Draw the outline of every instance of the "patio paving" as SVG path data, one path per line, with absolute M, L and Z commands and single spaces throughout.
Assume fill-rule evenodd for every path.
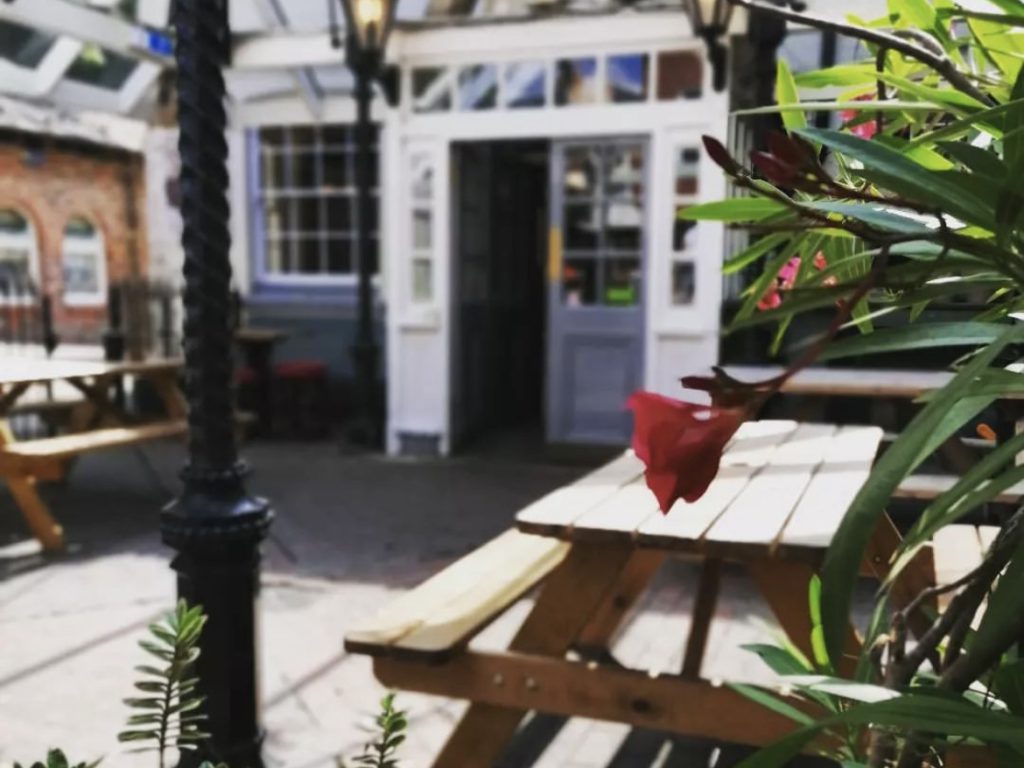
M 347 625 L 509 526 L 518 508 L 587 471 L 583 466 L 560 466 L 496 456 L 425 462 L 342 454 L 331 444 L 253 443 L 244 452 L 255 468 L 251 490 L 271 497 L 278 514 L 266 552 L 261 609 L 264 713 L 268 767 L 336 768 L 336 757 L 357 755 L 366 737 L 363 730 L 383 692 L 371 676 L 369 659 L 344 653 L 341 642 Z M 126 715 L 121 699 L 131 694 L 132 666 L 141 659 L 135 644 L 149 623 L 172 606 L 174 585 L 166 550 L 158 541 L 156 512 L 176 487 L 182 449 L 171 444 L 146 447 L 143 456 L 127 451 L 83 458 L 66 485 L 45 489 L 75 551 L 58 559 L 10 556 L 0 559 L 0 764 L 36 758 L 58 744 L 79 760 L 107 755 L 106 766 L 151 766 L 153 757 L 123 754 L 115 737 Z M 684 742 L 607 723 L 534 717 L 504 760 L 502 768 L 602 768 L 606 766 L 727 767 L 737 760 L 737 751 Z M 670 562 L 613 649 L 626 664 L 667 671 L 679 669 L 697 571 L 692 562 Z M 707 658 L 708 676 L 757 681 L 771 680 L 755 657 L 739 649 L 744 643 L 771 641 L 777 630 L 740 570 L 729 570 Z M 402 768 L 427 767 L 465 706 L 457 702 L 401 693 L 398 704 L 410 712 L 410 736 L 403 750 Z M 495 648 L 506 642 L 530 606 L 524 602 L 486 631 L 478 643 Z M 0 545 L 24 536 L 9 498 L 0 496 Z

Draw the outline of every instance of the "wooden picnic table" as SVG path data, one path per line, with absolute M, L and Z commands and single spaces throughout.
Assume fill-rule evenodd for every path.
M 848 507 L 868 477 L 882 437 L 881 428 L 769 421 L 744 424 L 723 457 L 720 474 L 699 502 L 678 502 L 666 517 L 645 484 L 642 465 L 631 451 L 573 484 L 557 490 L 517 514 L 515 529 L 478 549 L 347 633 L 346 648 L 373 656 L 375 674 L 385 686 L 472 701 L 434 765 L 438 767 L 490 768 L 529 711 L 605 720 L 721 742 L 766 746 L 793 730 L 792 722 L 751 702 L 731 688 L 702 679 L 701 672 L 725 560 L 741 564 L 792 643 L 812 659 L 808 588 Z M 666 558 L 685 552 L 702 562 L 681 672 L 667 675 L 624 667 L 609 655 L 610 643 Z M 533 607 L 506 652 L 485 652 L 468 646 L 474 636 L 538 583 L 542 585 Z M 900 536 L 888 518 L 884 518 L 871 543 L 862 572 L 883 580 Z M 934 568 L 923 555 L 902 574 L 892 592 L 894 605 L 904 604 L 934 581 Z M 855 660 L 860 641 L 850 627 L 847 660 Z M 923 617 L 914 616 L 910 627 L 921 632 Z
M 34 535 L 46 550 L 58 551 L 64 548 L 63 529 L 54 519 L 35 488 L 38 481 L 61 479 L 73 459 L 85 453 L 185 434 L 187 407 L 176 381 L 183 362 L 172 359 L 145 361 L 101 362 L 30 358 L 5 358 L 0 361 L 0 477 L 7 485 L 20 511 Z M 75 407 L 69 434 L 35 440 L 18 441 L 10 428 L 8 418 L 35 387 L 56 384 L 72 388 L 82 395 L 82 401 Z M 162 419 L 140 424 L 124 411 L 113 392 L 114 386 L 126 376 L 148 380 L 163 403 L 165 415 Z

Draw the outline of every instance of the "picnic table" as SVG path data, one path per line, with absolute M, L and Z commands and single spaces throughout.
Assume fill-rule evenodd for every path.
M 783 384 L 781 392 L 785 394 L 830 397 L 864 397 L 906 399 L 915 399 L 927 392 L 944 387 L 954 375 L 947 371 L 938 371 L 862 368 L 812 368 L 803 369 Z M 782 366 L 723 366 L 726 373 L 742 381 L 757 382 L 777 377 L 786 371 Z
M 62 479 L 73 459 L 86 453 L 180 435 L 187 431 L 186 404 L 177 384 L 181 361 L 172 359 L 146 361 L 100 362 L 30 358 L 5 358 L 0 361 L 0 478 L 6 483 L 18 508 L 33 534 L 46 550 L 58 551 L 64 548 L 63 531 L 35 489 L 37 481 Z M 81 401 L 74 404 L 69 433 L 41 439 L 17 440 L 7 420 L 10 414 L 35 406 L 32 390 L 56 385 L 72 389 L 81 395 Z M 161 400 L 166 414 L 159 420 L 139 424 L 124 410 L 113 391 L 126 375 L 147 380 Z
M 484 768 L 493 765 L 528 711 L 613 721 L 664 732 L 755 746 L 771 743 L 793 730 L 792 722 L 749 701 L 733 689 L 701 678 L 702 664 L 715 611 L 723 562 L 745 566 L 762 598 L 794 645 L 812 659 L 808 587 L 850 503 L 868 478 L 883 433 L 879 428 L 768 421 L 744 424 L 725 453 L 720 473 L 700 501 L 678 504 L 664 516 L 642 478 L 643 466 L 631 452 L 520 511 L 514 528 L 463 558 L 347 633 L 346 648 L 373 656 L 375 676 L 388 687 L 469 700 L 472 704 L 433 765 Z M 669 675 L 624 668 L 607 652 L 612 639 L 666 558 L 684 552 L 702 563 L 681 672 Z M 506 653 L 484 652 L 467 647 L 473 636 L 539 584 L 537 599 Z M 900 535 L 887 517 L 875 533 L 862 573 L 883 580 Z M 905 603 L 934 581 L 934 567 L 924 554 L 899 578 L 892 593 L 895 604 Z M 976 556 L 986 536 L 967 526 Z M 860 645 L 852 626 L 847 645 L 852 660 Z M 943 572 L 950 580 L 963 573 L 947 567 Z M 924 629 L 918 617 L 911 628 Z
M 288 338 L 288 333 L 282 330 L 270 328 L 242 327 L 235 331 L 235 340 L 242 353 L 243 360 L 252 373 L 255 387 L 255 408 L 260 432 L 267 434 L 271 431 L 273 374 L 272 365 L 273 352 L 276 346 Z

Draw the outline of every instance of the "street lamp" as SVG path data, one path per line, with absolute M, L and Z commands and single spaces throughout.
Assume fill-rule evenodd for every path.
M 181 202 L 184 253 L 184 325 L 185 389 L 188 405 L 188 454 L 181 496 L 161 513 L 162 540 L 177 551 L 171 566 L 177 571 L 178 595 L 203 609 L 208 617 L 196 670 L 207 717 L 202 729 L 210 734 L 197 752 L 183 753 L 181 766 L 194 766 L 204 759 L 241 768 L 261 768 L 262 731 L 259 725 L 257 688 L 256 599 L 259 588 L 260 547 L 273 517 L 267 501 L 248 495 L 244 481 L 246 470 L 237 453 L 233 396 L 230 241 L 224 68 L 229 60 L 228 0 L 174 0 L 172 16 L 176 30 L 176 46 Z
M 378 445 L 381 439 L 381 420 L 378 412 L 376 388 L 379 354 L 374 329 L 373 294 L 371 262 L 372 194 L 373 133 L 371 119 L 372 84 L 379 79 L 388 91 L 383 63 L 385 47 L 393 24 L 396 0 L 340 0 L 346 18 L 346 61 L 355 79 L 356 120 L 355 125 L 355 174 L 357 213 L 356 259 L 358 267 L 358 315 L 355 339 L 351 350 L 355 382 L 354 390 L 356 410 L 354 425 L 349 436 L 365 445 Z M 334 45 L 339 48 L 341 43 L 335 27 L 332 31 Z M 336 14 L 333 0 L 329 0 L 332 21 Z
M 734 6 L 730 0 L 687 0 L 686 8 L 695 34 L 705 41 L 708 58 L 712 68 L 714 90 L 721 92 L 727 86 L 727 49 L 720 39 L 726 35 L 732 18 Z

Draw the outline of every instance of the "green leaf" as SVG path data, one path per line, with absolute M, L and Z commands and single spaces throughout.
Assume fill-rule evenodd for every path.
M 876 81 L 875 66 L 868 64 L 845 64 L 827 68 L 796 74 L 794 78 L 796 85 L 801 88 L 825 88 L 839 86 L 873 85 Z
M 788 211 L 787 207 L 782 203 L 762 197 L 739 197 L 726 200 L 716 201 L 688 207 L 678 215 L 682 219 L 697 221 L 717 221 L 729 223 L 761 221 Z
M 880 330 L 868 335 L 848 337 L 831 343 L 820 356 L 821 361 L 841 359 L 855 356 L 899 352 L 916 349 L 941 348 L 963 346 L 976 347 L 994 342 L 1005 330 L 1007 326 L 977 322 L 937 322 L 916 324 L 903 327 Z
M 776 99 L 779 105 L 785 106 L 798 104 L 800 100 L 798 89 L 792 72 L 784 58 L 780 57 L 777 62 L 776 89 Z M 784 125 L 790 131 L 807 127 L 807 117 L 804 111 L 786 111 L 781 114 Z
M 801 207 L 819 212 L 835 214 L 862 222 L 882 231 L 903 234 L 912 234 L 928 235 L 933 234 L 938 227 L 937 220 L 934 226 L 930 225 L 932 220 L 891 207 L 870 203 L 857 203 L 825 200 L 800 203 Z
M 969 416 L 964 411 L 952 408 L 964 397 L 973 381 L 1009 344 L 1018 342 L 1024 335 L 1019 328 L 1009 327 L 960 371 L 938 396 L 922 409 L 890 448 L 878 461 L 868 481 L 856 496 L 841 523 L 826 556 L 822 570 L 822 615 L 826 644 L 830 658 L 840 658 L 847 637 L 852 596 L 866 547 L 895 489 L 907 474 L 923 460 L 922 453 L 944 434 L 958 429 Z
M 883 180 L 888 189 L 914 200 L 932 205 L 960 219 L 985 226 L 991 225 L 994 213 L 963 193 L 963 188 L 959 181 L 964 174 L 939 173 L 932 171 L 909 159 L 902 153 L 878 142 L 866 140 L 852 134 L 829 130 L 807 128 L 796 132 L 805 138 L 821 143 L 830 148 L 862 163 L 865 169 L 872 172 L 873 179 Z
M 742 684 L 731 684 L 729 687 L 767 709 L 803 725 L 808 726 L 813 726 L 814 720 L 811 716 L 792 705 L 782 700 L 779 696 L 754 686 Z
M 776 233 L 761 238 L 729 259 L 723 266 L 723 274 L 734 274 L 740 271 L 763 256 L 791 239 L 790 234 Z
M 985 657 L 989 650 L 1003 649 L 1017 638 L 1020 617 L 1024 609 L 1024 540 L 1018 546 L 1004 573 L 1000 577 L 989 600 L 971 644 L 970 653 Z M 1018 477 L 1024 477 L 1024 467 L 1016 467 Z
M 993 688 L 998 696 L 1015 715 L 1024 715 L 1024 660 L 1018 660 L 1000 665 L 993 677 Z

